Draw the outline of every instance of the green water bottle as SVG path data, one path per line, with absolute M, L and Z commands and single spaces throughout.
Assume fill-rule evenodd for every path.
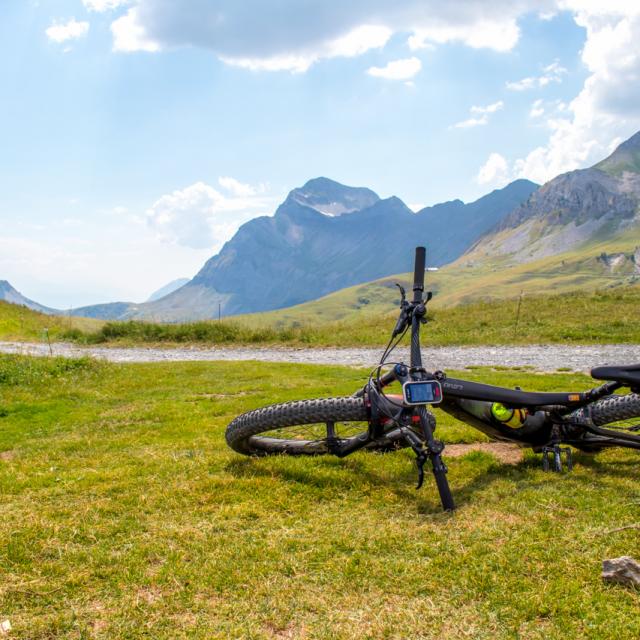
M 500 422 L 512 428 L 518 428 L 523 425 L 529 413 L 525 409 L 517 408 L 511 408 L 507 407 L 501 403 L 493 403 L 491 407 L 491 415 Z

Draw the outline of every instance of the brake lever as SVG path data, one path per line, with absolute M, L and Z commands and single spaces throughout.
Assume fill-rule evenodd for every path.
M 402 432 L 406 440 L 416 455 L 416 463 L 418 471 L 418 481 L 416 486 L 416 490 L 420 489 L 424 481 L 424 466 L 428 458 L 428 454 L 424 447 L 422 442 L 418 436 L 412 432 L 406 425 L 402 430 Z
M 409 304 L 406 300 L 406 292 L 404 288 L 398 283 L 394 284 L 399 288 L 401 296 L 401 311 L 398 319 L 393 331 L 392 336 L 393 337 L 397 336 L 404 331 L 408 324 L 409 315 L 408 311 L 409 307 Z

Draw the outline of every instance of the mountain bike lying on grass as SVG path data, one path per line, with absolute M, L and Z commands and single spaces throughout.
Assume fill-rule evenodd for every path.
M 426 305 L 432 293 L 424 295 L 425 249 L 418 246 L 416 253 L 412 302 L 407 301 L 404 289 L 399 285 L 401 296 L 400 315 L 379 364 L 373 371 L 364 387 L 351 396 L 288 402 L 269 406 L 242 414 L 230 423 L 226 432 L 227 444 L 237 452 L 253 456 L 276 454 L 299 455 L 332 455 L 344 457 L 360 449 L 388 451 L 408 446 L 415 452 L 418 469 L 418 489 L 423 483 L 425 463 L 429 460 L 444 510 L 455 509 L 446 475 L 447 469 L 442 459 L 444 444 L 434 437 L 435 417 L 426 407 L 437 404 L 446 412 L 480 430 L 495 440 L 513 442 L 542 453 L 544 470 L 562 471 L 563 455 L 569 471 L 572 467 L 571 449 L 560 445 L 570 445 L 585 452 L 595 452 L 607 447 L 640 448 L 640 436 L 633 433 L 640 431 L 640 365 L 598 367 L 591 370 L 592 377 L 607 382 L 584 392 L 542 393 L 503 388 L 449 377 L 442 371 L 429 372 L 423 367 L 420 344 L 420 327 L 426 320 Z M 410 364 L 389 361 L 389 356 L 410 327 L 411 331 Z M 385 394 L 385 388 L 396 381 L 402 385 L 402 395 Z M 622 388 L 630 390 L 624 395 L 613 394 Z M 393 368 L 383 374 L 384 366 Z

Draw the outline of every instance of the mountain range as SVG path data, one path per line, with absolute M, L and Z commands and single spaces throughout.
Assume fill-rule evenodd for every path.
M 194 278 L 184 284 L 176 283 L 144 304 L 120 302 L 75 309 L 72 314 L 109 319 L 190 320 L 283 308 L 312 300 L 342 288 L 410 270 L 412 251 L 417 244 L 427 245 L 429 265 L 439 266 L 456 261 L 457 266 L 490 262 L 496 268 L 531 262 L 608 239 L 632 237 L 639 228 L 638 215 L 640 199 L 640 132 L 621 144 L 610 156 L 593 167 L 561 174 L 541 187 L 527 180 L 518 180 L 471 203 L 454 200 L 413 212 L 397 197 L 382 199 L 370 189 L 345 186 L 326 178 L 317 178 L 290 192 L 273 216 L 258 217 L 244 224 L 219 253 L 208 260 Z M 635 260 L 633 251 L 627 259 Z
M 640 131 L 613 151 L 609 157 L 590 168 L 565 173 L 546 183 L 525 202 L 517 207 L 494 228 L 489 235 L 481 237 L 467 253 L 472 257 L 491 256 L 506 256 L 513 262 L 527 262 L 576 248 L 587 243 L 614 237 L 629 232 L 638 226 L 638 214 L 640 202 Z
M 370 189 L 345 186 L 327 178 L 316 178 L 291 191 L 274 215 L 256 218 L 244 224 L 219 253 L 208 260 L 192 280 L 175 291 L 156 301 L 142 304 L 114 303 L 75 309 L 73 314 L 114 319 L 151 319 L 169 321 L 204 319 L 225 315 L 277 309 L 311 300 L 342 288 L 403 270 L 409 267 L 413 247 L 421 243 L 430 247 L 429 260 L 432 266 L 442 265 L 456 258 L 479 237 L 530 196 L 538 187 L 533 182 L 518 180 L 469 204 L 456 200 L 425 208 L 415 213 L 397 197 L 382 199 Z

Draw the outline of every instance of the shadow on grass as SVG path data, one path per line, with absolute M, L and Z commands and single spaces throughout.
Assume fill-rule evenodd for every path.
M 574 467 L 576 464 L 589 469 L 597 483 L 606 484 L 608 480 L 613 481 L 620 479 L 625 479 L 640 483 L 640 452 L 631 452 L 635 459 L 626 459 L 620 460 L 602 459 L 596 455 L 580 453 L 574 456 Z
M 324 490 L 319 499 L 326 501 L 342 499 L 346 490 L 362 492 L 373 486 L 384 487 L 409 507 L 413 507 L 420 514 L 437 514 L 441 509 L 430 469 L 425 469 L 425 481 L 420 493 L 415 490 L 417 472 L 412 459 L 404 453 L 405 469 L 383 469 L 380 465 L 375 470 L 361 458 L 338 459 L 329 457 L 323 458 L 296 458 L 294 463 L 288 456 L 277 456 L 266 458 L 235 458 L 226 465 L 225 470 L 236 478 L 274 478 L 286 483 L 294 483 L 317 490 Z M 449 476 L 457 506 L 461 507 L 473 501 L 474 497 L 484 492 L 497 482 L 507 479 L 520 487 L 532 489 L 546 485 L 555 474 L 537 475 L 543 466 L 541 456 L 530 456 L 515 465 L 503 464 L 487 453 L 471 453 L 456 460 L 452 467 Z M 593 480 L 604 487 L 619 478 L 640 481 L 640 454 L 637 460 L 600 460 L 593 455 L 574 451 L 574 468 L 588 468 Z M 461 484 L 457 481 L 456 471 L 472 476 Z M 565 471 L 560 477 L 581 480 L 581 476 L 568 475 Z M 392 454 L 367 454 L 383 459 Z
M 301 484 L 308 488 L 326 490 L 320 500 L 342 500 L 345 491 L 368 492 L 369 487 L 384 487 L 409 507 L 413 507 L 421 514 L 433 514 L 441 511 L 431 471 L 426 467 L 424 485 L 420 492 L 416 491 L 417 471 L 412 458 L 405 455 L 402 460 L 407 463 L 403 469 L 372 469 L 363 459 L 355 458 L 344 460 L 333 458 L 315 458 L 312 464 L 310 459 L 298 458 L 294 464 L 285 456 L 276 456 L 268 459 L 260 458 L 234 459 L 226 465 L 225 470 L 238 479 L 263 478 L 275 478 L 286 483 Z M 509 469 L 513 478 L 514 466 L 501 464 L 486 454 L 480 454 L 483 463 L 479 465 L 474 477 L 461 486 L 456 483 L 454 490 L 459 507 L 467 503 L 476 492 L 483 490 L 492 483 L 503 478 L 505 469 Z M 524 467 L 518 472 L 516 480 L 526 479 L 531 470 Z M 385 458 L 391 454 L 368 453 L 364 455 Z M 450 479 L 455 480 L 455 475 L 450 474 Z M 306 462 L 308 466 L 300 465 Z

